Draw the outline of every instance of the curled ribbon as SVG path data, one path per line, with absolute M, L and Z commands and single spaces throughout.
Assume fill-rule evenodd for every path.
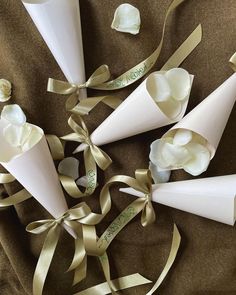
M 57 80 L 49 78 L 48 82 L 47 91 L 59 94 L 66 95 L 70 95 L 66 102 L 66 110 L 74 114 L 79 115 L 87 115 L 98 103 L 102 102 L 110 107 L 114 109 L 122 102 L 118 97 L 108 96 L 91 97 L 84 100 L 79 101 L 79 95 L 80 89 L 87 88 L 91 88 L 97 85 L 99 85 L 107 81 L 110 77 L 110 73 L 109 69 L 107 65 L 102 65 L 93 73 L 86 83 L 79 85 L 72 83 Z
M 44 242 L 36 268 L 34 275 L 33 282 L 33 295 L 42 295 L 43 289 L 48 272 L 58 243 L 61 231 L 61 225 L 63 224 L 67 229 L 72 230 L 77 237 L 75 241 L 75 254 L 73 263 L 71 263 L 77 267 L 80 266 L 79 271 L 79 275 L 77 271 L 75 274 L 74 283 L 77 283 L 78 277 L 81 281 L 86 275 L 86 261 L 84 245 L 83 241 L 81 221 L 84 217 L 89 215 L 91 212 L 90 208 L 83 202 L 77 205 L 70 209 L 66 212 L 60 217 L 56 219 L 41 220 L 39 221 L 33 222 L 27 226 L 26 230 L 31 233 L 36 234 L 40 234 L 46 231 L 48 231 L 46 238 Z M 69 270 L 73 270 L 73 267 L 70 267 Z
M 82 118 L 79 116 L 72 115 L 67 122 L 74 132 L 61 138 L 66 141 L 74 141 L 87 144 L 87 146 L 84 151 L 84 158 L 86 174 L 88 183 L 86 187 L 85 192 L 81 192 L 74 181 L 71 178 L 64 175 L 60 175 L 60 180 L 64 188 L 71 197 L 78 198 L 90 195 L 95 191 L 97 184 L 97 169 L 96 164 L 103 170 L 107 169 L 107 168 L 112 162 L 111 158 L 103 151 L 98 147 L 92 143 L 89 134 L 89 132 Z
M 4 199 L 1 199 L 0 202 L 0 208 L 2 208 L 16 205 L 22 202 L 31 198 L 32 196 L 27 190 L 23 189 L 18 192 Z M 0 184 L 7 184 L 11 183 L 15 181 L 15 179 L 11 174 L 7 173 L 0 173 Z

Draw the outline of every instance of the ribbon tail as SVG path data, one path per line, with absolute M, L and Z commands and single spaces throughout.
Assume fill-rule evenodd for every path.
M 174 229 L 172 243 L 170 253 L 166 264 L 162 272 L 153 287 L 146 295 L 152 295 L 159 287 L 160 286 L 167 275 L 174 262 L 178 252 L 180 246 L 181 238 L 180 234 L 176 225 L 174 223 Z
M 7 184 L 12 182 L 15 181 L 14 175 L 13 177 L 11 174 L 7 173 L 0 173 L 0 184 Z
M 152 282 L 139 274 L 137 273 L 135 274 L 134 274 L 122 277 L 119 278 L 111 281 L 115 287 L 116 288 L 115 292 L 116 291 L 127 289 L 133 287 L 151 283 Z M 111 293 L 109 286 L 107 282 L 94 286 L 82 291 L 75 294 L 73 295 L 89 295 L 93 294 L 100 295 L 106 295 Z
M 20 203 L 31 198 L 32 196 L 27 190 L 23 189 L 22 190 L 15 194 L 8 197 L 4 199 L 0 200 L 0 208 L 2 207 L 6 207 L 19 204 Z
M 75 269 L 73 282 L 73 286 L 74 286 L 79 283 L 86 278 L 87 272 L 87 256 L 85 256 L 83 260 L 79 266 Z
M 56 223 L 49 231 L 47 235 L 42 249 L 40 255 L 36 268 L 34 275 L 33 282 L 33 295 L 42 295 L 45 282 L 49 269 L 50 266 L 57 246 L 60 234 L 60 226 Z
M 89 147 L 94 159 L 97 164 L 102 170 L 106 170 L 111 164 L 112 163 L 112 159 L 103 151 L 98 147 L 94 145 L 93 145 Z M 89 148 L 88 151 L 89 153 Z
M 49 147 L 50 150 L 53 158 L 53 160 L 60 160 L 64 159 L 64 147 L 60 139 L 55 135 L 46 135 L 46 139 L 48 143 Z

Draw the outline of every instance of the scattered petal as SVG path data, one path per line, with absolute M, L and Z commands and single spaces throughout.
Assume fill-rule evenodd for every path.
M 163 102 L 169 100 L 171 97 L 171 90 L 168 81 L 164 75 L 162 74 L 156 73 L 154 73 L 148 77 L 147 82 L 147 89 L 149 93 L 156 102 Z
M 78 179 L 79 177 L 79 162 L 76 158 L 72 157 L 70 157 L 63 159 L 59 164 L 58 168 L 58 172 L 62 175 L 64 175 L 70 177 L 74 180 Z
M 0 79 L 0 102 L 4 102 L 8 101 L 11 97 L 11 90 L 12 86 L 10 82 L 9 81 L 4 79 Z
M 116 10 L 114 16 L 113 21 L 111 25 L 111 28 L 121 32 L 129 33 L 135 35 L 139 33 L 141 22 L 140 14 L 139 10 L 135 7 L 127 3 L 123 4 L 121 4 Z
M 197 176 L 206 171 L 209 165 L 210 161 L 210 153 L 208 149 L 204 146 L 200 144 L 196 143 L 190 143 L 185 147 L 187 147 L 193 158 L 183 165 L 183 169 L 187 172 L 194 176 Z
M 20 107 L 20 106 L 16 104 L 14 104 L 5 106 L 4 107 L 1 114 L 1 118 L 6 120 L 10 123 L 14 125 L 22 126 L 23 125 L 26 123 L 26 117 L 24 113 Z
M 161 183 L 165 183 L 169 181 L 171 175 L 171 171 L 169 170 L 161 170 L 158 166 L 154 164 L 150 161 L 149 166 L 150 172 L 151 170 L 152 177 L 154 181 L 155 184 Z
M 183 146 L 187 144 L 191 141 L 193 136 L 192 137 L 192 132 L 190 130 L 184 129 L 178 129 L 175 134 L 173 140 L 173 144 Z
M 84 176 L 80 178 L 76 181 L 76 183 L 78 186 L 87 187 L 88 183 L 88 181 L 87 176 Z
M 168 80 L 171 90 L 172 97 L 177 100 L 183 100 L 189 95 L 191 88 L 191 81 L 189 73 L 185 70 L 181 68 L 173 68 L 165 73 L 165 76 Z

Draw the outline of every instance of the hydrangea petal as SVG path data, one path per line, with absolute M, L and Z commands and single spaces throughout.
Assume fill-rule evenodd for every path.
M 191 154 L 192 154 L 192 159 L 189 161 L 183 166 L 184 170 L 194 176 L 197 176 L 206 171 L 209 165 L 210 161 L 210 153 L 208 149 L 204 146 L 200 144 L 191 142 L 186 146 Z
M 147 89 L 149 93 L 156 102 L 161 102 L 168 101 L 171 97 L 171 90 L 168 81 L 164 75 L 162 74 L 155 73 L 151 75 L 150 75 L 148 79 L 147 80 Z
M 62 175 L 64 175 L 70 177 L 74 180 L 78 179 L 79 177 L 79 162 L 76 158 L 72 157 L 70 157 L 63 159 L 59 164 L 58 168 L 58 172 Z
M 189 95 L 191 88 L 191 81 L 189 73 L 185 70 L 181 68 L 173 68 L 165 73 L 165 77 L 166 77 L 169 83 L 171 90 L 172 97 L 177 100 L 183 100 Z
M 10 123 L 14 125 L 22 126 L 23 125 L 26 123 L 26 117 L 23 111 L 20 107 L 20 106 L 16 104 L 14 104 L 5 106 L 4 107 L 1 114 L 1 118 L 6 120 Z
M 191 141 L 193 136 L 191 131 L 186 129 L 178 129 L 175 134 L 173 138 L 173 144 L 183 146 L 187 144 Z
M 114 16 L 111 26 L 111 28 L 121 32 L 129 33 L 135 35 L 139 33 L 141 22 L 140 14 L 139 10 L 135 7 L 127 3 L 124 3 L 119 6 L 116 10 Z
M 156 165 L 151 162 L 149 164 L 149 168 L 151 172 L 152 176 L 153 179 L 155 184 L 161 183 L 165 183 L 169 181 L 171 175 L 171 171 L 169 170 L 163 170 L 161 169 Z

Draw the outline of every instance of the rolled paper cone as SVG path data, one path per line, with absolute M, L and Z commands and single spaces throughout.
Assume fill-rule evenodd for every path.
M 86 83 L 83 49 L 81 25 L 79 1 L 80 0 L 22 0 L 23 3 L 28 12 L 53 55 L 65 76 L 70 83 L 81 84 Z M 81 95 L 84 99 L 86 96 L 86 90 L 81 88 Z
M 177 129 L 181 128 L 190 130 L 200 135 L 207 140 L 209 148 L 211 152 L 211 158 L 213 158 L 216 151 L 230 115 L 236 100 L 236 73 L 235 73 L 230 77 L 204 100 L 166 133 L 163 137 L 168 137 Z
M 190 180 L 158 184 L 153 186 L 152 200 L 155 202 L 194 214 L 206 218 L 230 225 L 234 225 L 235 221 L 235 208 L 236 186 L 236 175 L 227 175 L 229 176 L 224 176 Z M 137 191 L 131 188 L 122 188 L 120 191 L 139 197 L 143 197 L 143 193 Z
M 117 109 L 113 111 L 111 115 L 106 118 L 103 122 L 91 135 L 91 140 L 95 145 L 99 146 L 126 138 L 174 123 L 178 122 L 185 114 L 189 99 L 189 95 L 186 99 L 182 106 L 181 112 L 174 118 L 168 117 L 161 109 L 150 94 L 147 87 L 147 83 L 155 76 L 156 71 L 148 76 L 148 78 L 143 81 L 136 90 L 129 95 L 122 104 L 119 105 Z M 74 151 L 76 152 L 83 151 L 87 145 L 82 144 Z M 195 77 L 191 75 L 191 83 Z
M 64 214 L 68 209 L 68 208 L 53 161 L 42 129 L 38 128 L 38 129 L 42 136 L 39 142 L 26 152 L 20 153 L 18 148 L 13 147 L 7 143 L 3 135 L 3 129 L 8 123 L 4 120 L 0 120 L 0 164 L 13 175 L 32 196 L 55 218 L 58 218 Z M 68 232 L 74 237 L 76 236 L 71 229 L 65 226 Z

